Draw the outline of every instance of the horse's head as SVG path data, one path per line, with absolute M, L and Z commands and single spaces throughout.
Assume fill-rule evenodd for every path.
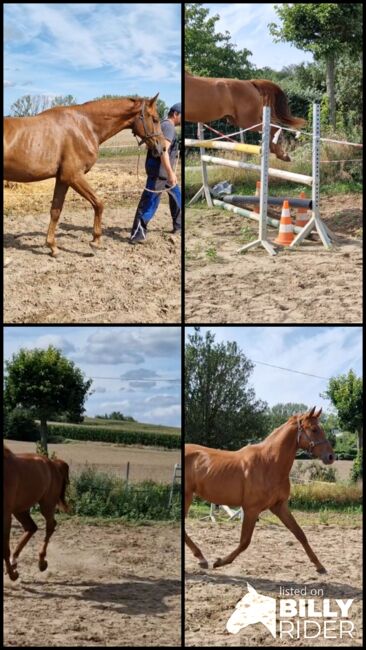
M 160 157 L 165 150 L 165 139 L 160 127 L 160 122 L 156 102 L 159 92 L 154 98 L 142 100 L 141 107 L 133 123 L 132 128 L 134 135 L 140 137 L 141 141 L 138 144 L 146 143 L 147 147 L 151 150 L 154 156 Z
M 315 411 L 315 406 L 308 412 L 297 416 L 297 440 L 299 448 L 309 451 L 315 459 L 316 458 L 321 459 L 324 464 L 332 464 L 336 458 L 332 447 L 326 437 L 323 429 L 318 422 L 322 410 L 321 407 L 317 413 Z

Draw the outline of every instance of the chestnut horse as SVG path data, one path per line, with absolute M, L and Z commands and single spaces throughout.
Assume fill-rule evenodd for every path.
M 248 129 L 254 131 L 262 131 L 261 126 L 254 126 L 262 123 L 263 105 L 270 106 L 271 110 L 271 121 L 285 126 L 298 127 L 302 126 L 307 122 L 303 119 L 293 117 L 290 112 L 286 96 L 279 86 L 268 80 L 241 80 L 226 78 L 207 78 L 194 76 L 185 71 L 185 120 L 192 122 L 208 122 L 225 118 L 231 123 L 243 129 Z M 277 158 L 286 161 L 291 160 L 278 143 L 271 142 L 279 127 L 271 127 L 270 151 L 275 154 Z
M 51 207 L 51 217 L 46 240 L 53 257 L 58 254 L 55 238 L 55 232 L 68 188 L 72 187 L 75 191 L 91 203 L 94 209 L 93 239 L 90 245 L 96 249 L 100 244 L 103 204 L 85 179 L 85 175 L 94 165 L 98 156 L 99 145 L 123 129 L 130 128 L 136 136 L 141 138 L 140 144 L 144 143 L 159 157 L 164 151 L 165 139 L 162 134 L 156 104 L 157 95 L 151 99 L 136 98 L 106 99 L 87 102 L 80 105 L 51 108 L 33 117 L 7 117 L 4 121 L 4 180 L 19 182 L 33 182 L 55 177 L 56 181 Z
M 14 454 L 4 446 L 4 544 L 3 556 L 6 564 L 6 570 L 11 580 L 16 580 L 19 574 L 16 570 L 18 557 L 21 551 L 37 530 L 37 526 L 30 515 L 30 508 L 38 503 L 42 514 L 46 521 L 46 532 L 43 545 L 39 554 L 39 566 L 40 572 L 46 570 L 48 565 L 45 559 L 49 540 L 55 529 L 56 525 L 54 514 L 57 504 L 64 512 L 68 511 L 68 506 L 65 500 L 65 493 L 69 478 L 69 467 L 67 463 L 59 459 L 51 460 L 44 456 L 32 453 Z M 9 545 L 12 514 L 18 520 L 25 530 L 11 558 Z
M 322 409 L 315 413 L 315 407 L 308 412 L 290 417 L 286 423 L 276 429 L 260 443 L 247 446 L 236 451 L 224 451 L 193 444 L 185 444 L 185 515 L 186 517 L 194 494 L 211 503 L 232 506 L 241 506 L 245 512 L 239 545 L 235 550 L 223 558 L 218 558 L 212 567 L 219 567 L 230 563 L 249 546 L 253 532 L 259 513 L 267 509 L 272 510 L 300 542 L 319 573 L 326 573 L 325 569 L 311 548 L 304 533 L 288 509 L 288 500 L 290 493 L 289 474 L 298 448 L 312 451 L 313 457 L 319 458 L 326 464 L 332 464 L 335 458 L 333 450 L 318 421 Z M 185 532 L 185 541 L 203 568 L 208 568 L 208 563 L 201 551 Z

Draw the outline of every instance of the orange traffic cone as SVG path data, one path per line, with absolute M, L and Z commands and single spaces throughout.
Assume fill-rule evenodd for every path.
M 294 238 L 294 234 L 292 222 L 290 213 L 289 204 L 286 199 L 283 203 L 278 236 L 274 241 L 275 243 L 286 246 L 290 245 Z
M 307 208 L 298 208 L 296 212 L 296 219 L 295 226 L 302 228 L 307 224 L 309 220 L 309 216 Z M 306 193 L 302 192 L 300 194 L 300 198 L 305 199 L 305 194 Z
M 261 182 L 259 181 L 256 182 L 256 186 L 255 197 L 260 196 L 260 192 Z M 259 203 L 253 206 L 253 212 L 257 213 L 258 215 L 260 212 L 260 207 Z

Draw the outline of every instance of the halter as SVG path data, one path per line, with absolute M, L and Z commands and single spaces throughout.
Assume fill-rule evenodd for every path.
M 145 100 L 143 100 L 141 108 L 141 112 L 140 115 L 135 119 L 140 119 L 142 122 L 143 127 L 144 131 L 144 137 L 138 136 L 134 127 L 133 125 L 132 127 L 132 131 L 137 140 L 138 146 L 140 146 L 146 142 L 148 140 L 157 136 L 163 135 L 162 131 L 161 130 L 157 133 L 148 133 L 145 118 L 144 112 L 145 108 Z M 138 141 L 137 137 L 141 137 L 140 141 Z
M 309 444 L 309 447 L 304 451 L 310 450 L 311 452 L 314 448 L 314 447 L 320 444 L 330 443 L 327 439 L 320 441 L 312 441 L 301 424 L 299 418 L 297 418 L 297 423 L 298 427 L 297 434 L 297 443 L 299 446 L 301 434 L 305 435 L 306 438 Z

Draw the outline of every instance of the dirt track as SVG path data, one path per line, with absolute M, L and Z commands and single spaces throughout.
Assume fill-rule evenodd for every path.
M 51 258 L 44 241 L 49 221 L 49 210 L 54 184 L 53 180 L 27 184 L 8 184 L 5 188 L 4 237 L 4 257 L 8 264 L 4 271 L 4 318 L 7 323 L 81 323 L 94 322 L 113 323 L 180 322 L 181 239 L 170 234 L 172 224 L 166 196 L 149 227 L 148 241 L 143 245 L 131 246 L 128 240 L 136 207 L 145 178 L 142 158 L 139 167 L 140 179 L 136 178 L 137 157 L 124 157 L 116 159 L 101 159 L 86 177 L 105 204 L 102 247 L 94 256 L 89 245 L 92 237 L 93 208 L 70 189 L 56 234 L 60 252 L 57 259 Z
M 230 565 L 216 569 L 203 570 L 198 567 L 197 562 L 187 548 L 185 556 L 186 575 L 185 622 L 185 638 L 187 646 L 237 646 L 241 647 L 260 646 L 362 646 L 362 594 L 361 590 L 362 536 L 361 528 L 340 528 L 335 525 L 302 526 L 310 544 L 329 572 L 319 576 L 299 543 L 282 525 L 269 524 L 261 521 L 256 526 L 250 546 Z M 247 582 L 262 595 L 279 598 L 281 588 L 307 588 L 307 598 L 311 588 L 324 590 L 323 598 L 329 598 L 334 606 L 335 599 L 355 599 L 350 610 L 350 618 L 355 625 L 354 639 L 326 639 L 322 636 L 305 639 L 274 638 L 262 623 L 251 624 L 235 635 L 226 632 L 226 624 L 237 603 L 247 592 Z M 231 523 L 213 524 L 188 518 L 187 531 L 201 548 L 211 566 L 214 559 L 234 549 L 239 539 L 240 525 Z M 314 596 L 318 609 L 323 600 Z M 278 627 L 278 605 L 277 601 L 277 631 Z M 286 596 L 294 598 L 298 601 L 299 596 Z
M 118 524 L 101 527 L 73 523 L 71 519 L 59 525 L 50 543 L 48 556 L 49 570 L 40 574 L 37 565 L 37 551 L 41 538 L 40 531 L 23 552 L 19 566 L 20 578 L 14 584 L 5 576 L 4 617 L 4 645 L 9 647 L 18 646 L 44 647 L 57 646 L 169 646 L 180 645 L 180 612 L 181 592 L 180 569 L 180 530 L 178 525 L 129 527 Z
M 360 234 L 362 227 L 361 198 L 358 194 L 324 198 L 321 207 L 322 219 L 336 236 L 334 246 L 329 252 L 318 241 L 307 241 L 295 250 L 283 248 L 274 258 L 261 248 L 252 249 L 245 254 L 238 254 L 237 249 L 249 241 L 248 237 L 258 233 L 258 223 L 218 209 L 186 209 L 186 281 L 185 296 L 186 322 L 229 323 L 362 323 L 362 252 Z M 274 240 L 276 231 L 269 227 L 269 239 Z

